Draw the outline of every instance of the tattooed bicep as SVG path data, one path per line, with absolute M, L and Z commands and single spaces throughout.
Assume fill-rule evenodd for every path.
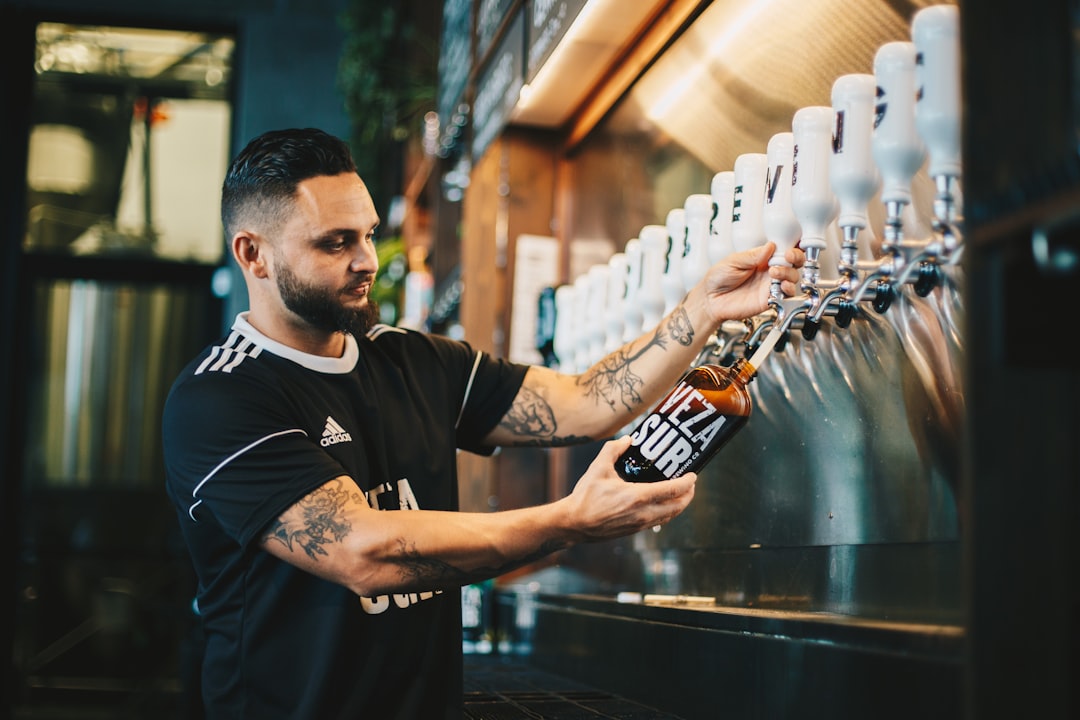
M 501 433 L 500 444 L 522 446 L 550 447 L 579 444 L 591 441 L 591 437 L 564 433 L 566 428 L 560 428 L 554 409 L 541 392 L 542 380 L 531 385 L 523 384 L 510 408 L 503 417 L 498 426 Z
M 355 485 L 345 479 L 338 478 L 319 487 L 298 501 L 268 526 L 262 537 L 264 545 L 278 543 L 289 552 L 303 551 L 309 559 L 316 560 L 326 555 L 328 546 L 343 541 L 352 529 L 347 511 L 350 501 L 363 501 Z
M 510 408 L 501 420 L 500 425 L 515 435 L 530 438 L 549 438 L 556 432 L 556 423 L 554 413 L 551 407 L 543 397 L 527 386 L 522 385 Z

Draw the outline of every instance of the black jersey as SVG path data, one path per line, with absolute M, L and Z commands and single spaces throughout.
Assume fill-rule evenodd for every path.
M 509 408 L 527 368 L 479 353 L 461 341 L 380 325 L 360 339 L 348 338 L 343 358 L 315 357 L 281 345 L 257 332 L 241 313 L 229 334 L 189 364 L 173 385 L 164 410 L 163 435 L 168 495 L 174 501 L 199 582 L 197 603 L 207 638 L 202 685 L 208 718 L 264 720 L 275 718 L 451 718 L 461 714 L 462 680 L 460 592 L 446 591 L 362 598 L 343 587 L 294 568 L 259 548 L 261 532 L 294 502 L 335 477 L 350 476 L 372 505 L 383 510 L 457 510 L 456 449 L 490 453 L 481 441 Z

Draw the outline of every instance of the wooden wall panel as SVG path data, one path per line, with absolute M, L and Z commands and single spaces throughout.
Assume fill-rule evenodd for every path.
M 461 258 L 464 289 L 459 313 L 466 340 L 479 349 L 503 358 L 508 348 L 515 238 L 523 233 L 552 235 L 555 190 L 556 144 L 551 136 L 539 131 L 512 129 L 496 140 L 474 166 L 463 201 L 461 235 Z M 459 459 L 462 510 L 481 511 L 519 507 L 543 501 L 545 493 L 536 490 L 547 486 L 547 451 L 539 449 L 509 449 L 514 457 L 496 456 L 488 459 L 462 452 Z M 522 458 L 523 454 L 536 454 L 535 458 Z

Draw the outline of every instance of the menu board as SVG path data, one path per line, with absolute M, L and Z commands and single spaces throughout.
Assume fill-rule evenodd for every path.
M 519 11 L 508 27 L 497 48 L 490 56 L 478 79 L 472 112 L 473 130 L 472 154 L 474 161 L 480 158 L 492 141 L 504 127 L 519 97 L 524 81 L 524 14 Z
M 458 105 L 463 101 L 472 61 L 471 43 L 472 31 L 472 0 L 444 0 L 443 13 L 443 21 L 438 69 L 437 111 L 442 128 L 449 125 Z
M 588 0 L 534 0 L 529 5 L 530 12 L 527 43 L 528 49 L 525 74 L 526 82 L 531 82 L 585 5 Z
M 492 42 L 508 12 L 514 0 L 480 0 L 477 13 L 476 42 L 476 58 L 483 58 L 490 47 Z

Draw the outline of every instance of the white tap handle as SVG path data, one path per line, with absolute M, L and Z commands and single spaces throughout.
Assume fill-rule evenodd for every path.
M 916 87 L 915 83 L 916 49 L 914 43 L 897 41 L 883 44 L 875 55 L 874 70 L 878 99 L 872 142 L 872 153 L 882 178 L 881 202 L 910 204 L 912 179 L 921 168 L 926 158 L 925 147 L 915 128 Z
M 734 188 L 734 171 L 723 171 L 714 175 L 711 182 L 710 193 L 715 207 L 712 221 L 708 251 L 708 258 L 710 265 L 715 264 L 735 251 L 731 238 Z
M 831 185 L 840 205 L 838 224 L 844 228 L 867 228 L 867 205 L 876 193 L 879 185 L 879 176 L 872 157 L 871 143 L 876 91 L 876 84 L 873 74 L 849 74 L 838 77 L 832 87 L 832 104 L 835 114 L 835 127 L 833 139 L 833 153 L 830 164 Z
M 668 213 L 665 224 L 667 235 L 667 239 L 664 268 L 662 278 L 662 289 L 664 301 L 664 311 L 665 315 L 675 308 L 684 295 L 682 272 L 685 250 L 686 221 L 684 208 L 672 208 Z
M 929 158 L 928 172 L 931 177 L 946 176 L 959 177 L 961 173 L 961 119 L 959 27 L 959 8 L 953 5 L 937 5 L 922 9 L 915 14 L 912 25 L 912 38 L 917 51 L 916 69 L 917 99 L 915 107 L 915 120 L 918 131 L 927 147 Z
M 794 247 L 799 239 L 801 228 L 792 208 L 792 175 L 794 151 L 793 132 L 782 132 L 772 135 L 767 146 L 767 182 L 763 212 L 763 228 L 766 239 L 776 244 L 776 249 L 769 261 L 769 265 L 791 265 L 784 258 L 785 252 Z
M 638 298 L 643 316 L 642 325 L 643 331 L 650 332 L 658 325 L 664 314 L 665 303 L 662 284 L 667 244 L 667 228 L 662 225 L 646 225 L 641 230 L 639 236 L 642 249 L 642 279 Z
M 607 263 L 601 263 L 591 266 L 588 272 L 589 288 L 589 303 L 587 324 L 589 331 L 589 363 L 590 367 L 601 359 L 605 354 L 607 327 L 607 306 L 608 281 L 610 269 Z
M 574 364 L 575 372 L 582 372 L 588 369 L 591 347 L 591 331 L 589 318 L 590 290 L 589 274 L 587 271 L 580 274 L 574 281 L 575 315 L 573 320 L 574 326 Z
M 829 164 L 832 151 L 832 134 L 835 118 L 833 108 L 826 106 L 811 106 L 802 108 L 795 113 L 792 123 L 794 166 L 792 192 L 792 209 L 801 227 L 800 246 L 805 250 L 813 249 L 822 250 L 827 248 L 826 230 L 837 217 L 838 205 L 830 183 Z
M 628 342 L 635 339 L 641 335 L 643 330 L 643 317 L 640 298 L 642 275 L 642 247 L 639 238 L 633 238 L 627 241 L 623 251 L 627 261 L 626 288 L 623 305 L 624 320 L 623 343 Z
M 625 310 L 624 305 L 627 286 L 627 271 L 628 263 L 625 253 L 617 252 L 609 259 L 608 266 L 609 270 L 608 277 L 607 294 L 605 306 L 605 331 L 604 354 L 607 354 L 619 348 L 623 343 L 623 337 L 625 321 Z
M 575 360 L 576 347 L 574 334 L 575 330 L 573 318 L 576 308 L 575 291 L 574 286 L 566 284 L 556 288 L 555 295 L 556 316 L 555 333 L 553 340 L 553 348 L 558 360 L 558 369 L 563 372 L 573 373 L 576 369 Z
M 732 241 L 736 251 L 741 251 L 756 247 L 764 243 L 763 213 L 767 170 L 767 156 L 763 153 L 745 153 L 737 157 L 734 166 L 734 183 L 732 225 Z
M 709 259 L 708 254 L 711 224 L 714 210 L 713 197 L 709 194 L 691 194 L 686 199 L 684 206 L 686 222 L 686 248 L 683 261 L 683 288 L 686 293 L 703 278 L 708 267 Z

